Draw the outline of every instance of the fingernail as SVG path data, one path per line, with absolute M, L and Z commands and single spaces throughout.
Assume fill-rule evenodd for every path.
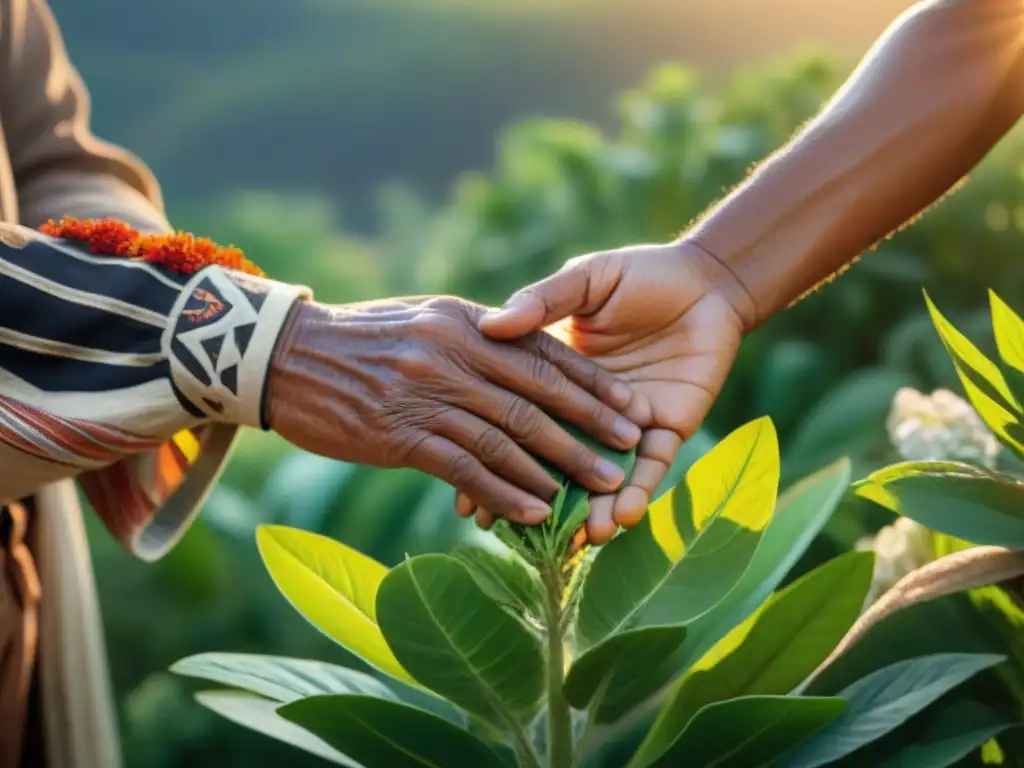
M 620 403 L 624 405 L 628 404 L 632 396 L 632 391 L 630 386 L 623 382 L 615 382 L 610 389 L 610 396 L 615 403 Z
M 525 524 L 532 525 L 540 523 L 547 519 L 551 513 L 551 508 L 547 505 L 538 505 L 536 506 L 523 507 L 522 511 L 523 519 Z
M 626 444 L 633 445 L 637 443 L 641 437 L 641 429 L 627 419 L 620 417 L 615 420 L 612 429 L 615 436 Z
M 616 464 L 606 459 L 601 459 L 595 467 L 595 471 L 599 478 L 611 485 L 617 487 L 624 481 L 624 473 Z

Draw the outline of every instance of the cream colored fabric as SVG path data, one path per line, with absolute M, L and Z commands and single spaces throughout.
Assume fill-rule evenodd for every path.
M 81 509 L 73 483 L 65 481 L 45 487 L 37 494 L 36 563 L 42 586 L 42 599 L 40 603 L 39 666 L 48 768 L 118 768 L 122 762 L 104 646 L 104 641 L 96 587 Z

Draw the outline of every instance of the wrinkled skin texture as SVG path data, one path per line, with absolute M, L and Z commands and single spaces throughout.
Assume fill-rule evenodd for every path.
M 413 467 L 440 478 L 495 514 L 526 524 L 539 523 L 550 513 L 549 503 L 559 486 L 533 457 L 543 458 L 595 491 L 609 492 L 623 484 L 622 470 L 594 454 L 554 422 L 549 413 L 576 425 L 611 448 L 626 449 L 638 443 L 641 429 L 620 414 L 633 403 L 632 389 L 595 363 L 543 332 L 526 334 L 509 344 L 485 338 L 478 327 L 485 308 L 457 299 L 444 297 L 399 299 L 333 307 L 310 302 L 298 306 L 283 333 L 269 376 L 267 413 L 271 428 L 299 447 L 327 457 L 388 468 Z
M 634 470 L 628 485 L 617 493 L 592 497 L 586 536 L 592 543 L 604 543 L 621 527 L 631 527 L 642 519 L 654 491 L 664 478 L 681 444 L 697 430 L 721 389 L 742 338 L 754 316 L 751 301 L 730 271 L 695 245 L 686 241 L 665 245 L 645 245 L 586 255 L 570 261 L 557 273 L 516 293 L 501 310 L 489 313 L 481 323 L 482 331 L 494 339 L 513 339 L 556 324 L 552 332 L 630 384 L 636 394 L 625 414 L 644 429 Z M 486 528 L 494 521 L 490 510 L 479 509 L 469 498 L 459 497 L 456 507 L 460 515 L 477 514 L 477 522 Z

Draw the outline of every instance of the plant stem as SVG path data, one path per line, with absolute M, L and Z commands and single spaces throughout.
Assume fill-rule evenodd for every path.
M 573 764 L 573 739 L 571 709 L 563 693 L 565 659 L 562 620 L 562 577 L 556 565 L 545 569 L 544 578 L 546 588 L 547 660 L 547 715 L 549 764 L 551 768 L 570 768 Z

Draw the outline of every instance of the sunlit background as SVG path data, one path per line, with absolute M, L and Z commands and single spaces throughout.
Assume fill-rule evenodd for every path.
M 456 292 L 491 303 L 585 250 L 670 237 L 808 117 L 908 0 L 166 0 L 52 0 L 73 59 L 92 88 L 96 132 L 141 154 L 161 178 L 174 224 L 240 245 L 275 278 L 312 284 L 322 299 L 342 302 L 407 293 Z M 127 763 L 137 767 L 315 765 L 311 759 L 213 717 L 191 700 L 193 687 L 165 672 L 170 663 L 190 653 L 211 650 L 254 651 L 350 661 L 284 604 L 258 561 L 251 531 L 258 521 L 274 520 L 325 532 L 390 563 L 405 553 L 447 548 L 466 528 L 449 510 L 450 496 L 415 473 L 366 471 L 297 454 L 271 435 L 247 435 L 201 520 L 176 551 L 154 567 L 133 562 L 94 523 L 92 535 Z M 882 421 L 897 386 L 956 386 L 952 369 L 923 312 L 919 288 L 926 284 L 961 327 L 984 331 L 986 287 L 1001 283 L 1008 301 L 1024 297 L 1005 277 L 1017 269 L 1024 218 L 1024 143 L 1013 137 L 1002 145 L 968 188 L 819 296 L 779 318 L 749 341 L 703 436 L 713 438 L 749 418 L 769 412 L 778 424 L 787 476 L 796 477 L 847 452 L 861 472 L 886 460 Z M 875 522 L 839 515 L 829 533 L 836 549 L 847 546 Z

